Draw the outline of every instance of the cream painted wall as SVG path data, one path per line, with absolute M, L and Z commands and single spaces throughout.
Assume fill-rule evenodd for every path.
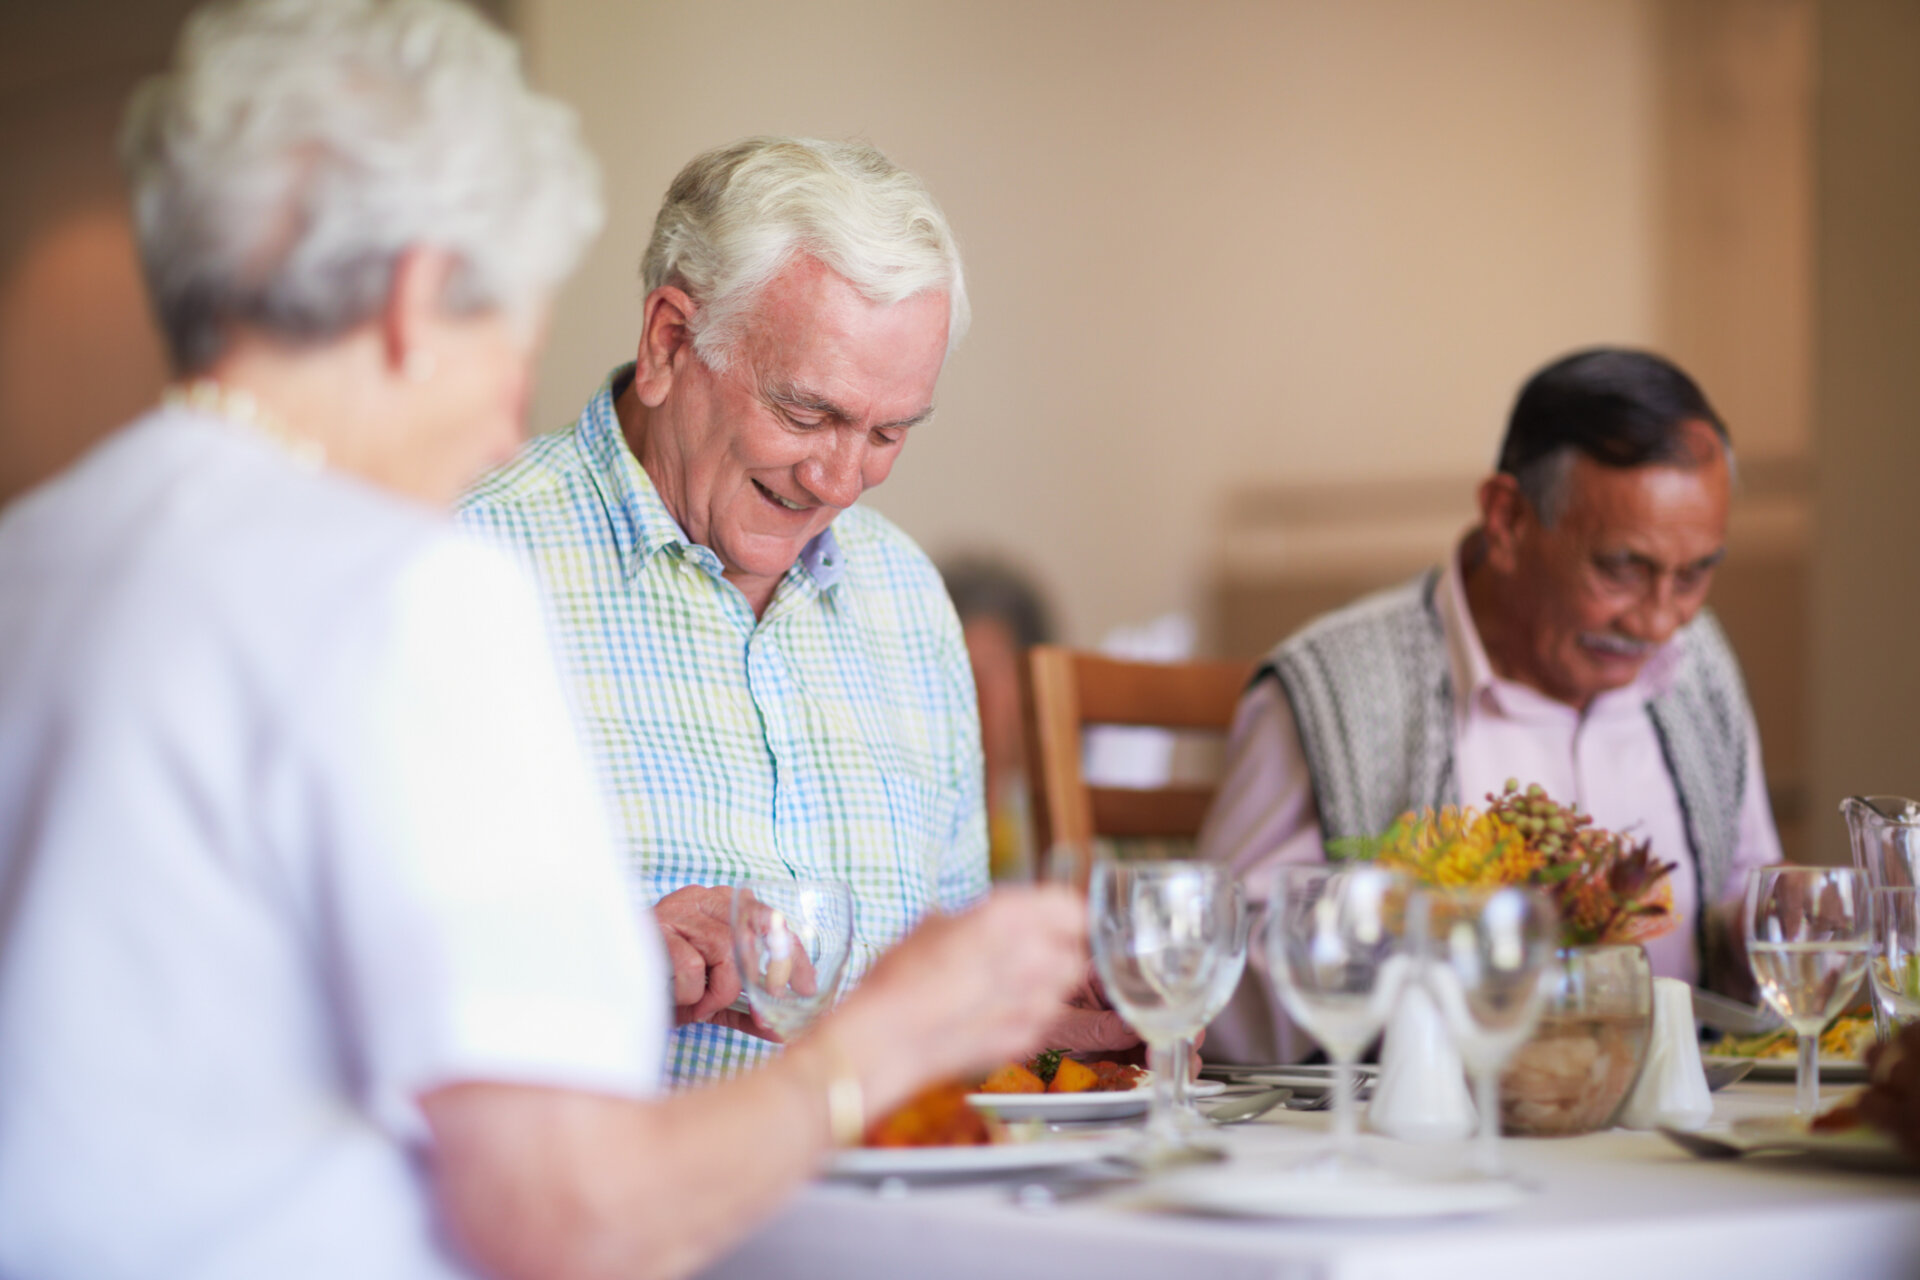
M 1818 824 L 1820 860 L 1845 861 L 1847 844 L 1835 807 L 1849 793 L 1920 797 L 1920 673 L 1913 639 L 1920 634 L 1920 508 L 1912 490 L 1920 469 L 1920 385 L 1914 374 L 1920 347 L 1920 174 L 1914 163 L 1920 144 L 1920 7 L 1907 0 L 1829 0 L 1821 6 L 1818 308 L 1815 434 L 1819 448 L 1812 612 L 1812 813 Z
M 1202 600 L 1226 492 L 1261 483 L 1473 473 L 1489 461 L 1510 396 L 1530 369 L 1574 344 L 1659 341 L 1656 37 L 1648 0 L 1421 0 L 993 3 L 521 0 L 517 15 L 537 81 L 575 103 L 608 170 L 610 228 L 559 304 L 535 419 L 548 427 L 568 421 L 608 367 L 629 355 L 638 317 L 637 262 L 657 201 L 676 168 L 700 149 L 756 131 L 867 137 L 926 178 L 956 224 L 968 261 L 976 325 L 943 379 L 939 419 L 920 429 L 888 485 L 868 499 L 936 552 L 986 544 L 1027 558 L 1059 596 L 1070 639 Z

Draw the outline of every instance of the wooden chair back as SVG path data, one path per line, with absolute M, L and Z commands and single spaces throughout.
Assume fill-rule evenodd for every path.
M 1096 837 L 1170 839 L 1197 836 L 1215 792 L 1210 786 L 1176 785 L 1150 789 L 1087 786 L 1082 771 L 1084 731 L 1089 724 L 1128 725 L 1225 734 L 1257 664 L 1251 661 L 1211 660 L 1164 664 L 1127 661 L 1059 646 L 1043 645 L 1030 649 L 1024 669 L 1026 733 L 1037 851 L 1043 860 L 1058 842 L 1084 846 Z

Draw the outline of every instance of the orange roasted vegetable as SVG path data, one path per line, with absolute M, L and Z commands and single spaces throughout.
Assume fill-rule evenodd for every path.
M 1079 1093 L 1095 1088 L 1099 1082 L 1099 1077 L 1095 1070 L 1085 1064 L 1071 1058 L 1062 1058 L 1047 1091 L 1051 1093 Z
M 1010 1063 L 992 1072 L 981 1085 L 979 1093 L 1032 1094 L 1046 1092 L 1046 1086 L 1037 1075 L 1021 1064 Z
M 987 1145 L 993 1141 L 993 1133 L 985 1118 L 965 1101 L 968 1091 L 965 1085 L 950 1083 L 932 1086 L 915 1095 L 899 1108 L 870 1126 L 864 1138 L 864 1145 L 871 1147 L 902 1147 Z

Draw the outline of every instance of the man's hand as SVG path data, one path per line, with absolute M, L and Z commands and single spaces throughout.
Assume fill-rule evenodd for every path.
M 705 1021 L 769 1039 L 778 1038 L 748 1015 L 727 1008 L 742 994 L 741 979 L 734 959 L 730 923 L 733 888 L 690 886 L 676 891 L 659 900 L 652 910 L 664 940 L 671 972 L 676 1026 Z
M 1142 1043 L 1140 1036 L 1110 1005 L 1090 964 L 1081 980 L 1068 994 L 1059 1013 L 1050 1025 L 1044 1041 L 1045 1047 L 1064 1050 L 1074 1054 L 1108 1053 L 1135 1048 Z

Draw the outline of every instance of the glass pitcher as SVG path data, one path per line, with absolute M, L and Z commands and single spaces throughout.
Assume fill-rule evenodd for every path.
M 1909 888 L 1920 886 L 1920 803 L 1900 796 L 1853 796 L 1843 801 L 1840 808 L 1848 823 L 1854 865 L 1867 878 L 1869 888 Z
M 1920 803 L 1905 797 L 1883 796 L 1850 796 L 1839 806 L 1848 824 L 1854 865 L 1866 877 L 1869 889 L 1908 889 L 1920 887 Z M 1882 1000 L 1876 995 L 1872 1002 L 1877 1034 L 1884 1042 L 1893 1030 Z

